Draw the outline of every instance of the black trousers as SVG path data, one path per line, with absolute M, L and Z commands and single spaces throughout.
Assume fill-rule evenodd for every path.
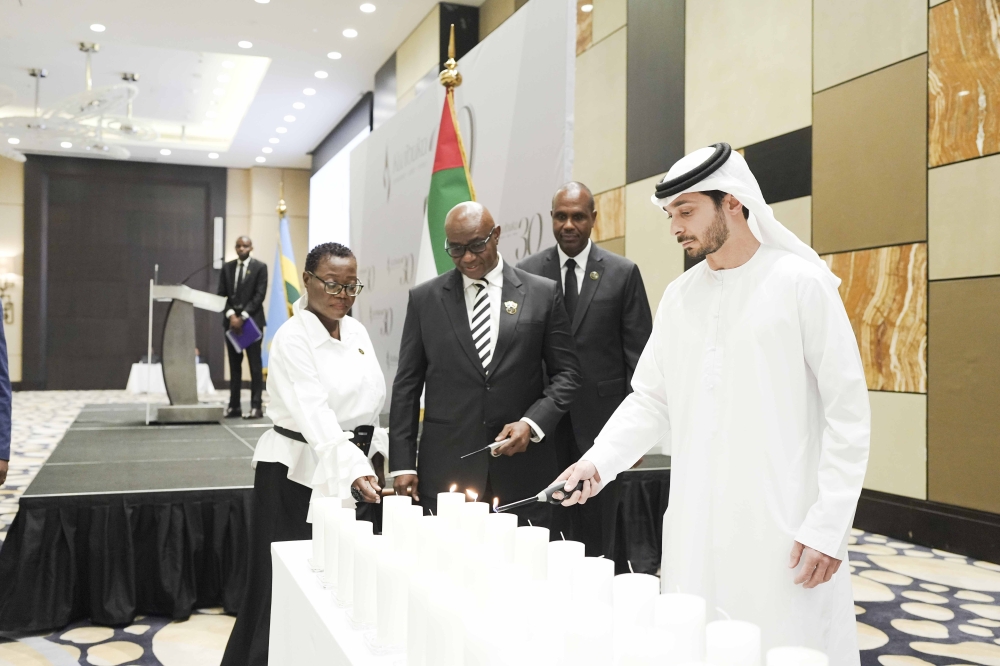
M 312 539 L 311 525 L 306 521 L 311 493 L 311 489 L 287 479 L 288 467 L 279 463 L 257 462 L 253 491 L 247 588 L 223 657 L 222 666 L 267 666 L 272 588 L 272 566 L 270 548 L 272 542 L 303 540 Z
M 262 342 L 258 341 L 248 347 L 243 352 L 237 351 L 227 337 L 226 341 L 230 371 L 230 399 L 229 406 L 236 410 L 241 410 L 242 366 L 243 353 L 246 352 L 251 376 L 251 408 L 262 408 L 263 375 L 262 370 Z
M 613 536 L 607 526 L 615 521 L 613 515 L 617 502 L 614 492 L 609 492 L 616 482 L 612 482 L 584 504 L 580 504 L 569 507 L 556 507 L 553 531 L 562 531 L 567 539 L 584 542 L 587 557 L 597 557 L 602 555 L 611 558 L 614 550 L 612 540 Z M 570 416 L 568 412 L 561 420 L 556 430 L 553 443 L 556 449 L 560 473 L 583 456 L 577 445 Z

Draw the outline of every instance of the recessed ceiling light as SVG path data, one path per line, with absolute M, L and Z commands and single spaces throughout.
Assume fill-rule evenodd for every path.
M 271 1 L 269 0 L 254 0 L 259 4 L 267 4 Z
M 217 81 L 220 83 L 227 83 L 231 81 L 231 77 L 227 74 L 223 74 L 217 77 Z
M 311 88 L 307 88 L 303 90 L 303 94 L 307 96 L 311 96 L 316 94 L 316 90 Z
M 961 90 L 963 91 L 958 92 L 958 96 L 966 96 L 970 94 L 970 91 L 966 90 Z
M 66 149 L 74 147 L 72 143 L 68 141 L 64 141 L 60 143 L 61 147 Z
M 221 88 L 217 88 L 213 90 L 213 94 L 217 96 L 223 96 L 225 93 L 225 89 Z
M 349 38 L 353 38 L 357 37 L 358 33 L 355 29 L 351 28 L 347 28 L 342 33 L 344 37 Z
M 106 29 L 107 28 L 103 25 L 98 23 L 96 23 L 89 26 L 92 31 L 100 33 L 105 31 Z
M 327 54 L 327 57 L 332 60 L 337 60 L 342 58 L 342 54 L 341 53 L 336 51 L 332 51 Z
M 295 122 L 296 118 L 295 116 L 291 115 L 287 115 L 282 119 L 286 122 Z
M 301 110 L 305 108 L 305 104 L 301 102 L 297 102 L 292 105 L 294 109 Z
M 286 133 L 287 132 L 287 128 L 283 127 L 277 127 L 276 130 L 277 133 L 282 134 Z
M 219 154 L 214 152 L 207 154 L 208 159 L 217 159 L 219 158 Z
M 270 147 L 263 147 L 262 150 L 263 153 L 268 154 L 272 153 L 273 151 L 274 150 Z
M 8 138 L 8 143 L 12 145 L 16 145 L 20 143 L 20 139 L 19 139 L 15 137 Z
M 266 162 L 266 158 L 262 156 L 259 156 L 255 158 L 255 161 L 258 163 L 262 163 Z
M 252 48 L 253 44 L 249 41 L 244 40 L 237 43 L 239 47 L 244 49 L 248 49 Z
M 164 148 L 159 151 L 161 155 L 166 156 L 172 155 L 171 154 L 172 150 L 165 148 Z
M 328 72 L 321 70 L 314 72 L 315 77 L 319 79 L 325 79 L 329 76 Z
M 376 11 L 375 5 L 371 3 L 365 3 L 360 6 L 360 10 L 365 13 L 372 13 Z
M 585 4 L 580 7 L 580 8 L 582 12 L 587 13 L 591 12 L 593 9 L 593 5 L 591 4 Z
M 269 139 L 269 143 L 273 144 L 277 144 L 279 143 L 279 139 L 275 137 L 273 137 Z
M 235 63 L 227 60 L 228 61 L 223 61 L 222 66 L 222 67 L 227 69 L 231 69 L 235 67 Z

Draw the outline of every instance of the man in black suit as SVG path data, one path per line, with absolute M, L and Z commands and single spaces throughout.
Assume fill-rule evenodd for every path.
M 583 184 L 572 182 L 560 188 L 553 197 L 551 214 L 557 246 L 521 260 L 518 267 L 528 272 L 555 280 L 561 288 L 583 374 L 583 386 L 553 435 L 553 444 L 559 457 L 559 464 L 567 467 L 593 446 L 594 439 L 631 388 L 631 377 L 652 330 L 652 318 L 639 268 L 630 260 L 605 250 L 591 242 L 590 237 L 598 214 L 591 191 Z M 576 540 L 585 542 L 588 556 L 613 555 L 602 525 L 613 507 L 603 506 L 614 493 L 603 493 L 556 515 L 567 520 L 562 524 Z
M 571 403 L 580 384 L 580 370 L 559 288 L 554 282 L 524 272 L 504 262 L 497 249 L 500 229 L 483 205 L 469 201 L 453 208 L 446 220 L 447 250 L 457 268 L 410 290 L 390 411 L 390 468 L 397 494 L 411 495 L 424 506 L 436 511 L 436 495 L 456 483 L 460 491 L 471 489 L 487 502 L 497 496 L 503 504 L 534 495 L 549 485 L 559 464 L 547 434 L 553 433 Z M 551 524 L 551 506 L 539 503 L 517 511 L 521 520 L 544 526 Z M 461 456 L 508 437 L 510 441 L 492 452 L 482 452 L 462 460 Z M 421 395 L 426 386 L 424 415 L 418 462 L 417 437 Z M 545 385 L 543 363 L 550 381 Z
M 238 259 L 226 263 L 220 276 L 218 295 L 227 297 L 226 308 L 223 324 L 225 329 L 233 329 L 237 334 L 241 331 L 245 320 L 252 319 L 262 333 L 266 322 L 263 305 L 268 283 L 268 266 L 250 256 L 253 248 L 251 239 L 247 236 L 239 236 L 235 246 Z M 248 414 L 242 415 L 241 397 L 243 352 L 235 349 L 226 337 L 230 372 L 230 401 L 225 413 L 226 417 L 242 416 L 249 419 L 262 419 L 262 398 L 263 382 L 261 344 L 260 339 L 245 349 L 251 375 L 251 408 Z

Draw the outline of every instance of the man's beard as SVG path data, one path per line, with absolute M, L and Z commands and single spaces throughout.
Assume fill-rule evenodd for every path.
M 705 236 L 699 247 L 692 253 L 692 248 L 686 248 L 687 255 L 694 259 L 700 259 L 719 250 L 729 238 L 730 233 L 723 214 L 721 211 L 717 211 L 716 217 L 713 223 L 705 232 Z M 678 242 L 682 242 L 690 240 L 694 237 L 681 237 Z

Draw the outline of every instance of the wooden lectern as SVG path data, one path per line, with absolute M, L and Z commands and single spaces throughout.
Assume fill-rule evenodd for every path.
M 226 302 L 225 297 L 196 290 L 184 285 L 158 285 L 150 280 L 148 348 L 147 362 L 152 359 L 153 302 L 170 302 L 164 325 L 161 355 L 164 382 L 170 402 L 170 406 L 151 406 L 147 398 L 146 423 L 183 423 L 214 422 L 223 419 L 223 406 L 215 404 L 202 404 L 198 402 L 195 348 L 194 307 L 215 312 L 222 312 Z

